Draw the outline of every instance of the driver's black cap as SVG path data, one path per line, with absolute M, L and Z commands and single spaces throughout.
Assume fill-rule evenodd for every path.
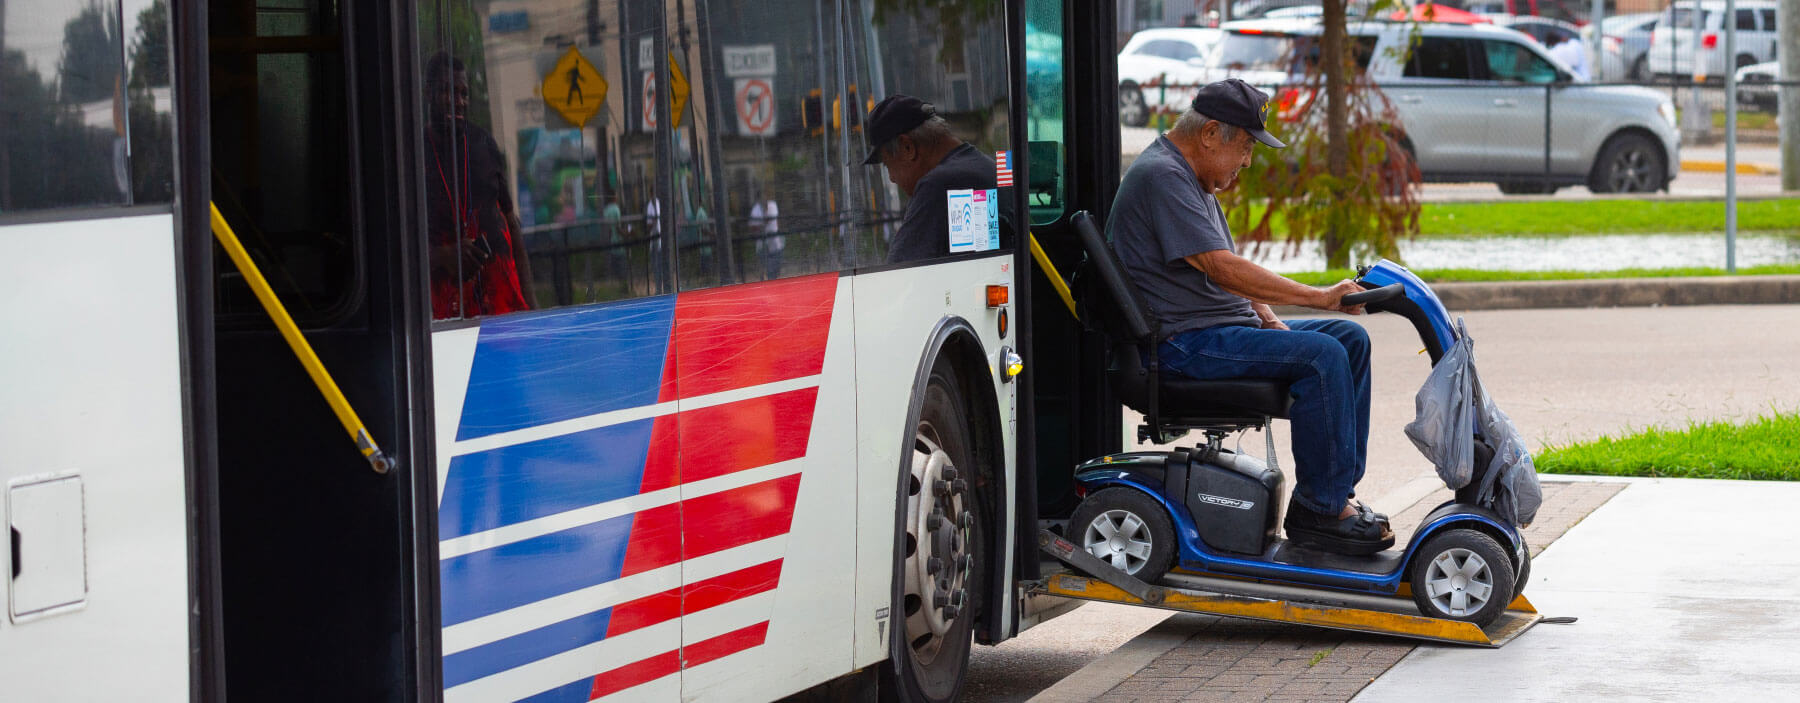
M 1192 102 L 1192 110 L 1210 118 L 1245 130 L 1263 144 L 1276 148 L 1286 148 L 1286 144 L 1268 133 L 1265 127 L 1269 95 L 1239 79 L 1233 78 L 1206 85 L 1200 89 Z
M 935 107 L 915 97 L 901 94 L 894 94 L 880 101 L 871 111 L 865 124 L 871 150 L 863 162 L 864 166 L 880 164 L 880 147 L 898 136 L 914 129 L 936 114 Z

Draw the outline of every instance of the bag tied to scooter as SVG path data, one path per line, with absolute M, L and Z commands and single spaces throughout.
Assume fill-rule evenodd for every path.
M 1532 460 L 1516 427 L 1493 402 L 1480 381 L 1473 359 L 1473 342 L 1460 318 L 1457 321 L 1458 338 L 1434 368 L 1415 397 L 1416 419 L 1405 427 L 1405 433 L 1426 458 L 1431 461 L 1445 484 L 1454 491 L 1469 485 L 1479 475 L 1481 479 L 1475 499 L 1516 526 L 1529 525 L 1543 500 Z M 1490 451 L 1475 452 L 1478 442 L 1491 451 L 1492 458 L 1477 473 L 1477 455 L 1486 460 Z

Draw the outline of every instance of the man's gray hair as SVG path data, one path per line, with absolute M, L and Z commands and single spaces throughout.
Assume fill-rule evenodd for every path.
M 1197 136 L 1207 122 L 1218 122 L 1221 126 L 1221 137 L 1227 142 L 1237 141 L 1237 134 L 1244 130 L 1239 127 L 1209 117 L 1190 108 L 1183 113 L 1177 120 L 1174 126 L 1169 130 L 1170 134 L 1183 135 L 1191 134 Z
M 941 116 L 933 115 L 924 122 L 902 135 L 909 137 L 919 148 L 927 148 L 949 140 L 955 140 L 956 138 L 949 125 Z M 897 136 L 881 146 L 881 151 L 884 156 L 891 154 L 898 145 L 899 140 Z

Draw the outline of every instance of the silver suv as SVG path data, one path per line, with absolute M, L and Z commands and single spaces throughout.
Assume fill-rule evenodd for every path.
M 1636 86 L 1595 85 L 1573 80 L 1570 71 L 1523 33 L 1488 24 L 1422 23 L 1419 44 L 1407 52 L 1411 23 L 1354 21 L 1348 28 L 1359 64 L 1368 71 L 1399 113 L 1403 144 L 1412 152 L 1426 180 L 1441 182 L 1493 181 L 1509 194 L 1550 192 L 1561 186 L 1584 184 L 1596 192 L 1644 192 L 1664 189 L 1679 170 L 1679 140 L 1674 109 L 1666 94 Z M 1259 86 L 1297 84 L 1301 60 L 1312 55 L 1321 29 L 1316 22 L 1263 20 L 1227 23 L 1211 80 L 1236 76 Z M 1284 65 L 1254 64 L 1237 57 L 1291 56 Z

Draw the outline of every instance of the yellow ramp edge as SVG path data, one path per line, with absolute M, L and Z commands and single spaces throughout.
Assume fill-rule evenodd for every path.
M 1254 597 L 1207 593 L 1167 587 L 1167 597 L 1159 604 L 1148 604 L 1120 589 L 1097 579 L 1064 573 L 1051 576 L 1039 590 L 1046 594 L 1079 599 L 1140 605 L 1178 611 L 1210 614 L 1266 621 L 1294 623 L 1336 629 L 1399 636 L 1427 640 L 1498 648 L 1542 618 L 1522 597 L 1509 604 L 1509 611 L 1485 630 L 1473 623 L 1372 610 Z

